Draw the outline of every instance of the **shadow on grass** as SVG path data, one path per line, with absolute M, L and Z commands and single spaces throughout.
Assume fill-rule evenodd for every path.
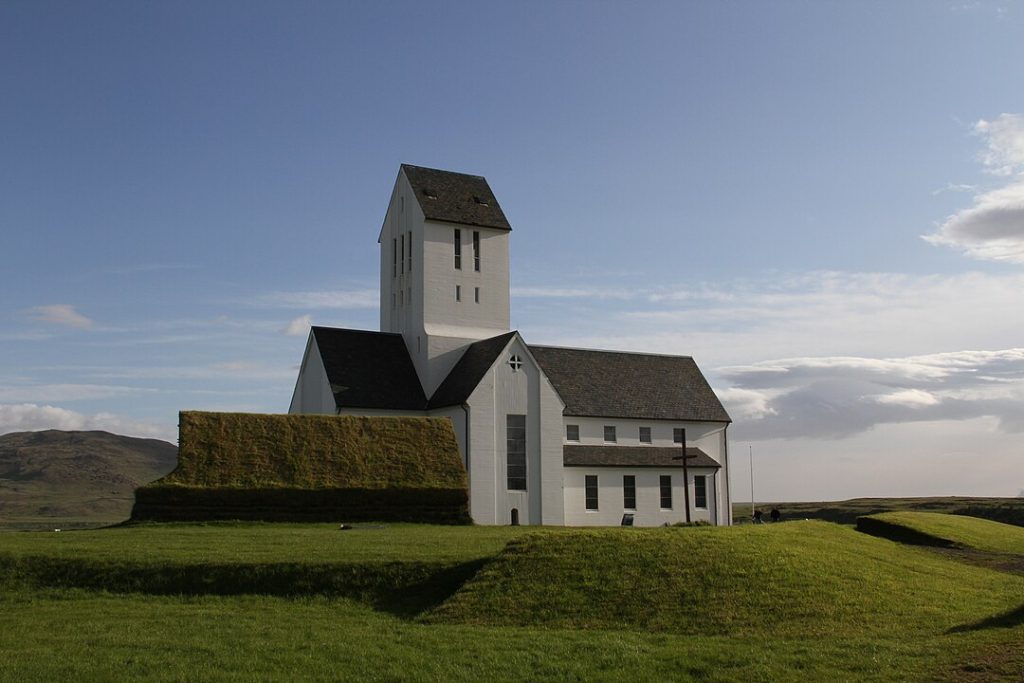
M 479 571 L 487 560 L 458 563 L 402 562 L 312 564 L 308 563 L 225 564 L 118 563 L 65 558 L 31 557 L 14 558 L 0 554 L 0 579 L 34 588 L 79 589 L 121 593 L 137 593 L 154 595 L 207 596 L 262 595 L 289 598 L 319 596 L 352 599 L 401 618 L 412 618 L 439 605 Z
M 948 634 L 972 632 L 995 628 L 1011 628 L 1024 624 L 1024 603 L 1018 607 L 1009 611 L 996 615 L 987 618 L 977 622 L 953 627 L 946 632 Z

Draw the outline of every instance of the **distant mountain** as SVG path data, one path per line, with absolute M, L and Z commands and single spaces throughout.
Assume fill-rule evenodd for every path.
M 100 431 L 47 431 L 0 434 L 0 526 L 24 528 L 50 526 L 74 527 L 106 524 L 128 519 L 134 499 L 134 489 L 173 470 L 177 461 L 177 447 L 164 441 L 123 436 Z

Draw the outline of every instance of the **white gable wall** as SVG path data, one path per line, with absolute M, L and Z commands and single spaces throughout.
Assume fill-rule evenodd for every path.
M 288 413 L 294 414 L 298 413 L 331 414 L 336 413 L 336 406 L 333 394 L 331 390 L 326 371 L 312 331 L 309 336 Z
M 497 358 L 467 401 L 469 413 L 469 437 L 470 511 L 474 521 L 480 524 L 510 524 L 512 508 L 518 510 L 520 524 L 563 524 L 562 482 L 561 413 L 564 406 L 517 335 Z M 527 450 L 527 491 L 509 490 L 507 484 L 507 416 L 511 414 L 526 414 Z M 507 362 L 513 353 L 524 363 L 517 372 Z

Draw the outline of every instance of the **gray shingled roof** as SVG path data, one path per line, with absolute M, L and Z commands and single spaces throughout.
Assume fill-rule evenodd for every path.
M 512 230 L 510 225 L 484 177 L 403 164 L 402 169 L 410 183 L 426 219 L 506 230 Z
M 514 331 L 480 341 L 471 344 L 430 399 L 428 408 L 433 408 L 464 404 L 479 383 L 484 374 L 493 364 L 497 356 L 517 333 Z
M 570 416 L 731 422 L 730 418 L 692 358 L 688 357 L 537 346 L 529 345 L 530 350 L 566 405 L 563 415 Z
M 677 447 L 581 445 L 564 445 L 563 450 L 563 466 L 614 467 L 683 467 L 683 461 L 673 459 L 681 455 L 681 448 Z M 687 446 L 687 456 L 695 456 L 687 460 L 687 467 L 721 467 L 718 463 L 700 449 Z
M 312 331 L 321 355 L 336 403 L 338 407 L 424 410 L 426 398 L 402 336 L 398 334 L 313 326 Z

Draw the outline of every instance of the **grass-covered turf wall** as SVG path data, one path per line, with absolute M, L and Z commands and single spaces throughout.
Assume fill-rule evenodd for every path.
M 183 412 L 179 416 L 179 451 L 177 468 L 167 476 L 137 490 L 132 520 L 175 521 L 236 520 L 286 521 L 407 521 L 441 523 L 469 523 L 467 480 L 452 426 L 447 418 L 274 415 L 234 413 Z
M 902 542 L 941 547 L 954 547 L 996 553 L 1024 554 L 1024 528 L 983 519 L 962 516 L 923 512 L 893 512 L 861 517 L 857 521 L 857 530 Z
M 1024 594 L 1024 577 L 998 573 L 952 561 L 937 554 L 880 539 L 833 524 L 813 521 L 725 528 L 647 529 L 631 534 L 619 529 L 577 530 L 558 534 L 531 534 L 512 541 L 506 549 L 426 618 L 432 623 L 582 629 L 636 629 L 687 634 L 752 635 L 803 637 L 922 633 L 972 625 L 1018 604 L 1009 597 Z

